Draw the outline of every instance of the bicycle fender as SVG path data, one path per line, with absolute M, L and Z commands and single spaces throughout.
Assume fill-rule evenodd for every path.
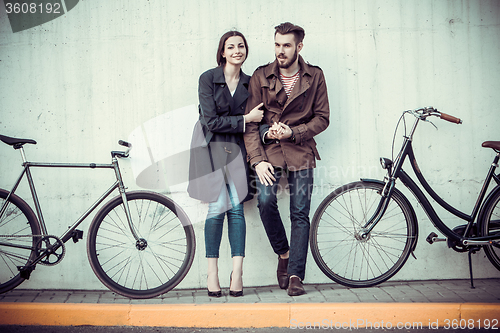
M 497 185 L 488 195 L 484 201 L 481 207 L 477 220 L 478 230 L 482 230 L 482 226 L 484 222 L 484 214 L 486 209 L 489 205 L 495 195 L 499 192 L 500 192 L 500 185 Z
M 412 244 L 411 252 L 412 256 L 416 259 L 416 256 L 414 255 L 414 251 L 417 245 L 419 232 L 416 214 L 413 207 L 405 195 L 395 187 L 392 189 L 401 196 L 401 197 L 410 209 L 410 210 L 412 217 L 412 223 L 415 230 L 415 236 L 414 240 Z M 363 182 L 371 183 L 375 183 L 380 185 L 385 186 L 385 183 L 383 181 L 376 179 L 361 178 L 360 180 Z

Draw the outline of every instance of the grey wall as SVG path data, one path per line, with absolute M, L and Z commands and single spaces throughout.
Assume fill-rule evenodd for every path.
M 13 33 L 4 7 L 0 5 L 0 134 L 36 139 L 39 145 L 27 147 L 28 158 L 34 161 L 81 162 L 107 163 L 118 139 L 146 137 L 164 168 L 160 173 L 178 169 L 163 160 L 187 149 L 196 114 L 198 76 L 215 65 L 215 53 L 219 37 L 227 30 L 238 29 L 247 36 L 250 52 L 243 68 L 248 75 L 258 66 L 274 60 L 273 35 L 275 25 L 288 20 L 302 26 L 307 30 L 302 57 L 323 69 L 327 80 L 331 110 L 331 126 L 317 137 L 321 160 L 316 171 L 312 212 L 333 188 L 361 177 L 382 178 L 384 174 L 377 163 L 380 156 L 390 157 L 392 137 L 397 120 L 403 110 L 432 105 L 442 111 L 462 118 L 464 123 L 459 126 L 436 119 L 437 130 L 423 123 L 417 131 L 414 144 L 421 168 L 433 187 L 456 207 L 469 213 L 494 154 L 480 147 L 484 140 L 498 140 L 500 75 L 500 2 L 493 0 L 367 0 L 363 1 L 333 0 L 272 2 L 259 0 L 245 1 L 82 0 L 65 15 L 34 28 Z M 97 170 L 71 171 L 35 170 L 34 176 L 50 233 L 59 236 L 112 181 L 113 174 Z M 434 229 L 415 199 L 411 199 L 420 220 L 420 239 L 415 255 L 394 279 L 468 278 L 467 256 L 448 250 L 444 243 L 429 245 L 424 239 Z M 85 242 L 67 244 L 67 254 L 62 263 L 54 267 L 38 267 L 23 288 L 103 289 L 86 260 Z M 263 231 L 254 200 L 246 204 L 247 240 L 244 285 L 275 285 L 275 257 Z M 181 167 L 176 175 L 158 190 L 171 196 L 184 207 L 195 226 L 198 248 L 193 268 L 178 288 L 205 287 L 207 262 L 204 257 L 203 223 L 208 206 L 187 197 L 186 179 Z M 18 153 L 5 145 L 0 145 L 0 187 L 9 188 L 20 171 Z M 150 163 L 139 143 L 132 161 L 123 161 L 122 166 L 129 189 L 139 188 L 134 177 Z M 474 256 L 475 277 L 500 277 L 498 273 L 481 253 Z M 230 283 L 223 278 L 231 271 L 228 240 L 224 235 L 221 252 L 220 275 L 223 288 Z M 310 257 L 305 282 L 329 282 Z M 282 193 L 279 203 L 285 220 L 289 223 L 287 195 Z M 461 223 L 443 212 L 442 218 L 452 226 Z M 20 189 L 22 197 L 29 197 L 25 186 Z M 397 135 L 396 148 L 401 142 L 401 131 Z M 82 228 L 86 231 L 90 221 L 85 221 Z

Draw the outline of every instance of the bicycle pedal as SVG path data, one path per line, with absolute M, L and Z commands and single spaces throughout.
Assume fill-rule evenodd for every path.
M 436 233 L 432 232 L 427 236 L 426 240 L 429 244 L 433 244 L 435 242 L 440 242 L 448 240 L 445 238 L 438 238 L 438 235 Z
M 34 267 L 30 266 L 18 266 L 18 269 L 20 273 L 21 278 L 25 279 L 29 279 L 30 277 L 31 272 L 34 270 Z
M 81 230 L 75 229 L 72 234 L 72 238 L 74 243 L 76 243 L 79 241 L 77 240 L 83 239 L 83 231 Z

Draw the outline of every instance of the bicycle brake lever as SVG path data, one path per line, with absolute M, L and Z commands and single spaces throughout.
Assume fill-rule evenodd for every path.
M 438 128 L 434 123 L 427 119 L 424 119 L 425 122 L 429 122 L 432 126 L 433 125 L 436 130 L 438 130 Z

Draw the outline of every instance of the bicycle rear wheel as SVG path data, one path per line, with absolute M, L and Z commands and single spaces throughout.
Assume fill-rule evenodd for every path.
M 481 228 L 481 236 L 485 236 L 500 235 L 500 190 L 492 199 L 489 204 L 485 211 L 484 218 Z M 484 246 L 485 253 L 492 264 L 500 271 L 500 244 L 498 239 L 493 244 Z
M 12 195 L 6 202 L 9 192 L 0 188 L 0 209 L 7 202 L 7 206 L 5 212 L 0 218 L 0 293 L 6 292 L 16 287 L 24 281 L 19 272 L 18 267 L 23 267 L 36 257 L 35 245 L 37 241 L 33 235 L 40 235 L 40 227 L 36 216 L 27 203 L 18 196 Z
M 133 226 L 140 239 L 136 240 L 132 234 L 127 220 L 123 203 L 121 196 L 117 196 L 104 206 L 96 215 L 89 229 L 88 244 L 87 250 L 90 263 L 93 270 L 102 283 L 115 292 L 130 298 L 151 298 L 167 292 L 179 284 L 189 271 L 195 254 L 195 238 L 192 226 L 185 212 L 170 199 L 160 194 L 146 191 L 133 191 L 126 194 L 131 214 Z
M 395 275 L 405 263 L 415 244 L 417 232 L 417 227 L 413 210 L 404 197 L 398 190 L 394 191 L 387 209 L 383 217 L 365 239 L 361 238 L 362 228 L 374 213 L 380 201 L 383 184 L 359 181 L 345 185 L 337 189 L 324 199 L 316 211 L 312 221 L 310 237 L 311 251 L 314 259 L 323 273 L 336 282 L 349 287 L 370 287 L 385 281 Z

